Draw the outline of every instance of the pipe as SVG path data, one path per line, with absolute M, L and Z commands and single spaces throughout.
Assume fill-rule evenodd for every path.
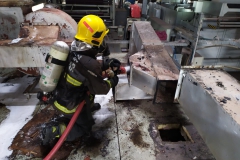
M 78 106 L 76 111 L 70 121 L 66 129 L 61 136 L 57 143 L 54 147 L 44 159 L 45 160 L 50 160 L 52 157 L 58 150 L 61 146 L 64 141 L 72 128 L 77 118 L 83 107 L 85 103 L 85 101 L 82 101 Z
M 204 18 L 203 17 L 200 21 L 198 28 L 197 34 L 197 38 L 195 44 L 192 55 L 191 56 L 190 64 L 192 64 L 193 60 L 194 60 L 196 49 L 197 51 L 197 45 L 198 43 L 201 30 Z
M 222 28 L 239 28 L 240 26 L 240 25 L 228 25 L 220 24 L 219 27 Z
M 235 25 L 240 24 L 240 22 L 233 22 L 231 21 L 227 22 L 223 21 L 225 22 L 219 22 L 220 25 L 229 25 L 230 24 Z
M 195 49 L 197 50 L 206 49 L 204 48 L 218 47 L 228 47 L 233 48 L 240 49 L 240 47 L 239 47 L 232 45 L 210 45 L 212 46 L 207 46 Z
M 236 67 L 228 66 L 224 66 L 224 67 L 233 69 L 240 70 L 240 68 Z
M 235 19 L 240 19 L 240 17 L 220 17 L 216 18 L 202 18 L 206 21 L 211 20 L 217 21 L 215 20 L 223 20 L 232 19 L 230 20 Z

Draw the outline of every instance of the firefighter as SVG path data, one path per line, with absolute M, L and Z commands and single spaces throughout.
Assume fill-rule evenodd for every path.
M 52 103 L 55 109 L 64 115 L 64 117 L 70 120 L 76 109 L 79 103 L 85 100 L 85 104 L 74 125 L 67 137 L 65 141 L 73 141 L 83 136 L 90 135 L 92 126 L 95 124 L 92 116 L 92 112 L 101 107 L 99 103 L 94 103 L 94 98 L 95 94 L 107 94 L 111 88 L 115 87 L 118 83 L 118 78 L 117 74 L 106 80 L 102 77 L 102 72 L 110 68 L 118 70 L 121 64 L 117 59 L 112 59 L 104 58 L 102 64 L 96 60 L 96 56 L 99 52 L 103 52 L 104 55 L 109 55 L 108 47 L 103 42 L 104 38 L 109 31 L 101 18 L 95 15 L 86 15 L 79 21 L 76 35 L 74 40 L 71 45 L 70 51 L 67 62 L 68 63 L 63 72 L 56 88 L 53 92 L 54 97 Z M 53 140 L 61 135 L 66 128 L 66 122 L 61 122 L 54 125 L 48 125 L 42 130 L 43 145 L 49 144 Z

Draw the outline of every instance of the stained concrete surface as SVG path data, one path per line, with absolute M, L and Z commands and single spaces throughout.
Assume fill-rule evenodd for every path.
M 0 104 L 0 114 L 1 112 L 0 117 L 0 125 L 2 121 L 7 118 L 7 116 L 9 113 L 9 109 L 7 109 L 5 105 L 1 103 Z
M 103 160 L 107 159 L 112 160 L 136 160 L 134 159 L 143 160 L 186 160 L 190 159 L 213 160 L 214 158 L 192 124 L 181 109 L 180 105 L 174 104 L 168 104 L 162 105 L 160 104 L 154 105 L 151 100 L 143 100 L 121 101 L 114 103 L 113 99 L 109 100 L 101 96 L 96 99 L 100 102 L 106 101 L 100 110 L 94 113 L 94 117 L 96 123 L 93 128 L 93 133 L 96 139 L 93 144 L 81 146 L 78 145 L 73 148 L 67 159 L 69 160 L 80 159 Z M 176 124 L 180 124 L 186 128 L 193 141 L 167 142 L 163 141 L 159 133 L 158 126 L 161 124 Z M 35 157 L 34 154 L 30 155 L 19 153 L 15 157 L 15 159 L 40 159 Z M 29 99 L 37 98 L 33 96 Z M 41 160 L 44 157 L 40 157 Z

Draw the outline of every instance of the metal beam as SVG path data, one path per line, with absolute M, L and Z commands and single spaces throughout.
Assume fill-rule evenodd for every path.
M 155 96 L 154 101 L 159 103 L 166 102 L 173 102 L 175 90 L 173 94 L 171 94 L 170 98 L 166 98 L 167 93 L 165 92 L 167 87 L 172 86 L 172 82 L 176 83 L 178 79 L 179 72 L 177 68 L 172 59 L 167 52 L 163 44 L 158 37 L 149 22 L 137 21 L 133 23 L 132 29 L 132 33 L 130 41 L 130 45 L 132 48 L 136 48 L 137 52 L 138 53 L 134 54 L 135 51 L 130 48 L 130 54 L 133 54 L 129 58 L 131 65 L 130 84 L 141 89 L 147 93 Z M 170 81 L 171 85 L 168 85 Z

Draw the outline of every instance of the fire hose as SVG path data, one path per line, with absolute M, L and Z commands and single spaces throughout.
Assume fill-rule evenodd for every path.
M 61 146 L 64 141 L 72 128 L 75 122 L 83 107 L 85 103 L 85 101 L 82 101 L 78 106 L 76 111 L 70 121 L 67 127 L 56 144 L 46 157 L 45 156 L 44 160 L 50 160 L 58 150 Z M 127 73 L 129 69 L 124 67 L 120 67 L 119 72 L 120 70 L 120 74 L 125 74 Z M 105 76 L 107 76 L 106 74 Z
M 58 150 L 61 146 L 64 141 L 72 128 L 75 122 L 83 107 L 85 103 L 85 101 L 82 101 L 78 106 L 76 111 L 70 121 L 66 129 L 63 133 L 58 141 L 54 147 L 44 159 L 45 160 L 50 160 L 52 157 Z

